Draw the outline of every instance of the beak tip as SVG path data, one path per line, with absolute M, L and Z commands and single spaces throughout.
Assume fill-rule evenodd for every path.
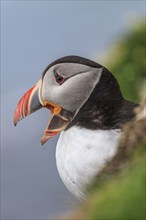
M 13 123 L 16 128 L 17 122 L 14 118 Z
M 16 126 L 19 120 L 17 119 L 16 115 L 14 115 L 13 122 L 14 126 Z
M 41 140 L 41 144 L 42 146 L 51 138 L 49 138 L 45 135 L 44 134 Z
M 41 139 L 41 145 L 44 145 L 47 141 L 46 136 L 44 134 L 43 137 Z
M 41 141 L 41 142 L 42 147 L 44 143 Z

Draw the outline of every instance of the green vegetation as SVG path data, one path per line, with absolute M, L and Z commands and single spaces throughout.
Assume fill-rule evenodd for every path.
M 81 217 L 82 219 L 111 220 L 142 220 L 146 219 L 146 192 L 145 188 L 146 180 L 146 169 L 144 157 L 145 152 L 144 151 L 145 143 L 138 137 L 132 148 L 133 149 L 132 154 L 128 159 L 123 161 L 122 169 L 118 172 L 108 174 L 102 179 L 97 180 L 98 184 L 95 188 L 94 186 L 87 202 L 83 207 L 83 211 Z M 132 101 L 139 102 L 140 100 L 140 91 L 144 86 L 146 66 L 145 57 L 146 46 L 145 37 L 145 24 L 141 23 L 129 32 L 124 34 L 109 55 L 108 61 L 106 66 L 113 73 L 118 80 L 125 98 Z M 125 132 L 128 137 L 129 134 L 129 141 L 132 140 L 132 135 L 137 135 L 132 131 L 145 135 L 146 122 L 143 122 L 143 126 L 138 128 L 137 123 L 134 131 L 130 129 Z M 129 147 L 129 142 L 125 141 L 124 145 L 125 149 Z M 121 153 L 121 157 L 123 156 Z
M 146 76 L 146 35 L 145 22 L 138 24 L 132 30 L 121 37 L 119 41 L 115 44 L 113 49 L 108 57 L 107 66 L 119 81 L 122 92 L 125 98 L 129 100 L 135 101 L 139 101 L 139 93 L 140 89 L 144 87 L 144 79 Z
M 88 204 L 86 219 L 94 219 L 99 220 L 97 219 L 103 220 L 101 219 L 110 220 L 108 219 L 115 220 L 142 220 L 146 219 L 146 213 L 145 182 L 145 163 L 144 158 L 141 154 L 141 151 L 140 154 L 135 156 L 126 166 L 123 171 L 123 172 L 111 178 L 107 181 L 101 186 L 94 191 L 93 195 L 90 196 Z

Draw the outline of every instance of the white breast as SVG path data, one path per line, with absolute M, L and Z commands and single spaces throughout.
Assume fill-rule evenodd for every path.
M 58 141 L 57 145 L 56 154 L 56 158 L 57 166 L 60 176 L 62 180 L 66 186 L 74 195 L 80 199 L 83 199 L 85 196 L 85 191 L 86 185 L 90 183 L 97 173 L 102 169 L 106 162 L 112 158 L 116 154 L 117 144 L 118 140 L 121 134 L 121 129 L 107 130 L 90 130 L 74 126 L 67 130 L 62 132 Z

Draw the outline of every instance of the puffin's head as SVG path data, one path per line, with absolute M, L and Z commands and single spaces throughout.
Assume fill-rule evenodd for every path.
M 14 116 L 14 124 L 16 125 L 18 121 L 34 112 L 42 107 L 45 107 L 51 111 L 51 116 L 47 127 L 41 140 L 42 144 L 58 133 L 65 129 L 71 122 L 78 112 L 88 99 L 93 90 L 100 80 L 103 70 L 103 66 L 92 61 L 87 59 L 75 56 L 68 56 L 59 59 L 50 64 L 44 71 L 41 78 L 35 86 L 34 86 L 24 94 L 18 103 Z

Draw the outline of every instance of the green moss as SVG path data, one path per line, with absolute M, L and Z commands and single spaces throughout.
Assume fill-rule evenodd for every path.
M 121 37 L 121 38 L 115 45 L 114 49 L 112 50 L 107 63 L 107 66 L 112 72 L 118 80 L 122 91 L 122 93 L 126 99 L 133 101 L 139 101 L 139 91 L 143 83 L 144 79 L 145 77 L 146 79 L 146 71 L 145 73 L 146 67 L 146 34 L 145 21 L 138 26 L 136 27 L 130 32 Z
M 94 219 L 99 220 L 105 219 L 110 220 L 108 219 L 115 220 L 139 220 L 146 219 L 146 206 L 145 202 L 146 198 L 145 191 L 145 162 L 143 156 L 141 155 L 137 156 L 126 166 L 121 174 L 113 176 L 107 181 L 103 185 L 96 189 L 89 199 L 87 206 L 88 206 L 87 210 L 86 219 Z

